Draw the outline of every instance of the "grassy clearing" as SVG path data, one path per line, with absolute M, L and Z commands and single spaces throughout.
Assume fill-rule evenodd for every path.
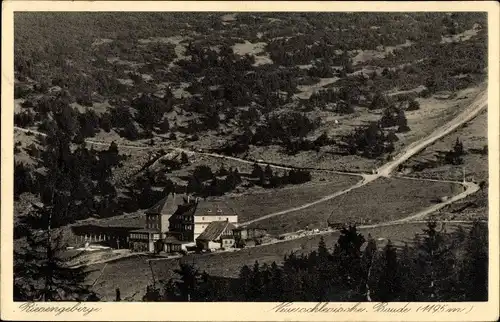
M 224 200 L 235 209 L 239 215 L 239 221 L 242 222 L 275 212 L 299 206 L 306 203 L 311 202 L 348 187 L 358 182 L 361 178 L 350 176 L 346 176 L 336 175 L 334 180 L 320 183 L 307 183 L 296 187 L 291 186 L 280 189 L 275 189 L 264 191 L 257 193 L 247 193 L 235 196 L 229 196 Z
M 487 188 L 485 188 L 480 190 L 474 194 L 467 197 L 459 201 L 449 205 L 438 211 L 435 217 L 440 220 L 475 220 L 473 219 L 487 220 L 489 216 L 488 197 L 488 192 Z
M 284 255 L 294 252 L 305 253 L 316 249 L 321 235 L 307 237 L 259 247 L 246 249 L 236 252 L 229 253 L 188 256 L 178 259 L 155 261 L 151 262 L 156 281 L 175 277 L 173 270 L 177 268 L 180 261 L 195 264 L 201 271 L 206 270 L 209 274 L 228 277 L 236 277 L 242 265 L 251 265 L 257 260 L 262 263 L 282 262 Z M 108 301 L 114 300 L 115 290 L 118 286 L 121 291 L 122 297 L 130 296 L 137 292 L 135 300 L 140 300 L 146 289 L 146 285 L 152 283 L 152 273 L 145 257 L 131 257 L 108 264 L 96 286 L 97 291 Z M 401 245 L 412 240 L 415 234 L 420 233 L 425 225 L 420 223 L 406 224 L 360 230 L 366 238 L 370 233 L 382 247 L 386 240 L 390 238 L 394 244 Z M 322 235 L 328 247 L 333 247 L 339 236 L 338 231 Z M 99 275 L 104 263 L 92 266 L 95 271 L 91 275 L 88 281 L 93 282 Z M 447 225 L 447 231 L 452 231 L 457 225 Z
M 410 168 L 416 164 L 430 162 L 430 163 L 437 162 L 439 153 L 451 150 L 457 138 L 461 141 L 467 154 L 463 157 L 463 165 L 433 164 L 424 170 L 412 173 L 413 176 L 432 178 L 441 178 L 451 180 L 461 180 L 463 175 L 462 170 L 464 165 L 466 169 L 466 176 L 469 180 L 484 181 L 488 181 L 488 156 L 478 152 L 488 144 L 487 133 L 488 124 L 487 119 L 488 119 L 487 112 L 484 111 L 474 119 L 458 129 L 427 148 L 416 156 L 409 162 L 405 166 Z
M 323 228 L 327 226 L 327 220 L 338 222 L 352 221 L 378 223 L 403 218 L 423 209 L 442 197 L 451 196 L 463 191 L 460 185 L 450 183 L 434 182 L 421 182 L 412 180 L 381 178 L 374 182 L 338 197 L 302 210 L 278 216 L 261 221 L 254 224 L 256 226 L 267 228 L 270 233 L 279 234 L 307 228 Z
M 488 121 L 487 111 L 485 111 L 456 131 L 440 140 L 417 155 L 405 164 L 405 170 L 412 171 L 408 175 L 415 177 L 454 180 L 462 180 L 463 176 L 463 167 L 465 167 L 466 180 L 478 182 L 488 182 L 489 173 L 488 166 L 488 155 L 479 153 L 488 143 L 487 135 Z M 438 212 L 439 219 L 462 220 L 470 220 L 475 218 L 488 219 L 488 190 L 486 184 L 485 188 L 463 199 L 444 208 Z M 439 153 L 451 150 L 457 138 L 462 141 L 466 155 L 463 156 L 463 165 L 456 165 L 446 164 L 439 162 L 438 157 Z M 412 170 L 412 167 L 423 163 L 428 167 L 420 171 Z

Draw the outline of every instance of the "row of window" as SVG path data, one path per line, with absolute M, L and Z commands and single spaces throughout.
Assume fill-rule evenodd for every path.
M 217 217 L 218 219 L 217 220 L 221 221 L 219 220 L 224 220 L 223 217 L 224 219 L 224 217 L 219 216 Z M 229 221 L 229 217 L 225 217 L 225 220 L 227 220 Z M 206 220 L 205 219 L 205 217 L 202 217 L 202 221 Z M 214 216 L 209 216 L 212 217 Z
M 147 235 L 146 234 L 132 233 L 131 235 L 130 233 L 130 238 L 135 239 L 147 239 Z
M 177 230 L 183 229 L 186 230 L 191 230 L 193 229 L 193 225 L 174 224 L 174 225 L 170 226 Z
M 131 239 L 148 239 L 148 234 L 135 233 L 131 233 L 130 236 Z M 160 235 L 155 233 L 152 238 L 155 240 L 160 239 Z
M 175 219 L 179 221 L 193 222 L 193 216 L 176 215 L 175 214 Z

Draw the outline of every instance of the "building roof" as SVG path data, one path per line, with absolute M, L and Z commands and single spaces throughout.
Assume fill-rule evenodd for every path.
M 225 202 L 221 200 L 207 200 L 199 202 L 195 215 L 198 216 L 205 216 L 216 215 L 221 214 L 226 216 L 237 215 L 236 211 Z M 216 211 L 220 210 L 220 212 Z
M 260 231 L 267 232 L 267 229 L 258 227 L 239 226 L 238 226 L 237 226 L 232 230 L 235 231 L 244 231 L 242 230 L 251 231 Z
M 175 192 L 174 194 L 170 194 L 168 195 L 162 199 L 152 207 L 145 212 L 147 214 L 164 214 L 171 215 L 176 211 L 179 204 L 178 198 L 176 198 Z
M 159 229 L 155 229 L 141 228 L 143 229 L 137 229 L 130 232 L 132 233 L 160 233 Z
M 235 228 L 235 226 L 227 221 L 215 221 L 210 223 L 202 233 L 198 236 L 197 240 L 201 240 L 210 241 L 217 240 L 226 229 L 231 230 Z
M 98 219 L 84 220 L 72 226 L 76 227 L 81 226 L 90 226 L 106 228 L 123 228 L 138 229 L 145 226 L 146 222 L 144 217 L 138 214 L 132 214 L 134 215 L 118 216 L 113 217 Z
M 173 214 L 178 215 L 194 215 L 195 212 L 197 207 L 197 204 L 193 202 L 189 202 L 191 203 L 185 203 L 178 205 L 177 209 L 176 210 Z
M 182 244 L 182 242 L 178 240 L 178 239 L 173 236 L 167 236 L 167 237 L 163 239 L 164 244 L 165 243 L 176 244 Z

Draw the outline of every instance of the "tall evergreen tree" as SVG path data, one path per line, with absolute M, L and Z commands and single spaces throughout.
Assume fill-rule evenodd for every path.
M 470 301 L 488 301 L 488 230 L 486 224 L 477 221 L 473 223 L 466 241 L 460 273 L 461 292 L 465 295 L 463 300 Z
M 378 262 L 378 272 L 376 275 L 376 284 L 374 292 L 374 298 L 379 301 L 386 302 L 397 301 L 401 290 L 401 273 L 396 250 L 391 241 L 389 240 L 387 244 L 384 248 Z
M 180 263 L 180 267 L 173 271 L 180 277 L 174 282 L 176 286 L 179 291 L 181 301 L 198 301 L 199 287 L 201 275 L 197 269 L 193 265 L 182 263 Z
M 427 222 L 427 226 L 423 231 L 423 237 L 416 246 L 419 252 L 417 258 L 418 262 L 419 276 L 416 277 L 423 284 L 420 295 L 423 300 L 431 300 L 435 301 L 454 300 L 449 297 L 456 295 L 456 275 L 454 271 L 455 257 L 451 250 L 451 246 L 447 241 L 443 233 L 437 230 L 437 222 L 431 220 Z
M 372 277 L 373 271 L 373 264 L 376 254 L 377 250 L 377 246 L 376 242 L 369 233 L 367 244 L 365 248 L 361 259 L 362 263 L 361 262 L 362 268 L 362 274 L 359 287 L 360 298 L 371 301 L 371 292 L 370 285 Z
M 14 299 L 28 301 L 38 301 L 85 300 L 91 296 L 94 300 L 95 295 L 89 287 L 85 285 L 85 279 L 89 273 L 80 268 L 71 268 L 69 262 L 72 258 L 63 258 L 62 252 L 66 249 L 63 237 L 55 228 L 70 223 L 74 221 L 73 212 L 78 206 L 72 196 L 74 189 L 73 183 L 77 174 L 71 166 L 71 152 L 69 146 L 69 137 L 62 132 L 58 130 L 53 135 L 49 135 L 46 141 L 47 145 L 40 162 L 39 166 L 45 170 L 45 174 L 42 178 L 44 189 L 41 193 L 41 201 L 43 205 L 35 205 L 35 209 L 22 220 L 20 225 L 24 227 L 23 231 L 27 233 L 26 244 L 14 253 Z
M 361 253 L 361 246 L 364 244 L 365 240 L 364 236 L 358 232 L 355 226 L 349 224 L 349 228 L 341 228 L 341 234 L 335 247 L 333 257 L 334 255 L 334 260 L 337 264 L 336 273 L 342 286 L 348 288 L 348 289 L 357 291 L 357 287 L 359 286 L 362 276 Z

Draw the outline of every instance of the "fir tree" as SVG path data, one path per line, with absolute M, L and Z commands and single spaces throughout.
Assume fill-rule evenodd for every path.
M 269 179 L 273 177 L 273 172 L 270 165 L 268 163 L 265 168 L 264 173 L 266 177 L 267 178 Z
M 463 256 L 460 274 L 461 288 L 464 295 L 463 301 L 488 301 L 488 231 L 487 226 L 483 223 L 477 221 L 473 223 L 466 241 L 465 248 L 465 253 Z
M 269 301 L 280 301 L 282 297 L 284 288 L 283 283 L 283 272 L 281 268 L 275 263 L 277 262 L 273 262 L 271 265 L 270 269 L 271 273 L 271 287 L 268 294 L 269 294 Z
M 422 284 L 420 295 L 421 299 L 427 301 L 438 301 L 449 300 L 456 292 L 456 275 L 453 270 L 455 263 L 455 258 L 450 246 L 447 242 L 443 233 L 437 230 L 437 221 L 429 220 L 426 227 L 423 231 L 423 237 L 416 246 L 419 251 L 417 259 L 418 261 L 419 276 L 416 277 Z
M 196 301 L 199 289 L 200 279 L 201 275 L 197 269 L 193 265 L 182 263 L 180 263 L 180 267 L 174 270 L 175 273 L 179 275 L 179 277 L 175 284 L 179 292 L 180 299 L 183 301 Z
M 247 301 L 253 300 L 251 292 L 252 278 L 252 272 L 248 266 L 246 265 L 245 265 L 240 269 L 239 278 L 240 283 L 241 287 L 241 292 L 243 295 L 243 299 Z
M 407 119 L 403 110 L 399 110 L 399 111 L 396 118 L 396 124 L 398 127 L 397 132 L 401 133 L 410 131 L 410 129 L 407 122 Z
M 364 236 L 358 233 L 355 226 L 350 225 L 348 228 L 342 228 L 337 244 L 335 246 L 334 255 L 334 260 L 337 264 L 337 274 L 339 281 L 343 286 L 356 291 L 362 277 L 361 254 L 361 247 L 365 241 Z
M 26 234 L 26 245 L 14 253 L 14 296 L 16 300 L 31 301 L 85 300 L 90 296 L 95 297 L 91 289 L 83 284 L 88 273 L 81 268 L 71 268 L 69 262 L 72 258 L 63 259 L 62 252 L 66 249 L 62 234 L 54 229 L 72 222 L 76 219 L 73 215 L 77 208 L 85 208 L 76 204 L 76 198 L 71 198 L 74 191 L 72 183 L 79 180 L 77 176 L 78 172 L 71 165 L 72 156 L 69 146 L 69 137 L 60 132 L 56 132 L 54 136 L 50 135 L 46 139 L 47 145 L 40 162 L 39 166 L 45 168 L 46 174 L 42 177 L 44 189 L 41 194 L 42 207 L 35 205 L 35 209 L 22 220 L 20 224 Z
M 376 285 L 374 293 L 374 297 L 379 301 L 386 302 L 397 301 L 401 290 L 401 273 L 396 250 L 392 244 L 393 243 L 389 240 L 382 253 L 378 262 L 379 270 L 376 279 Z
M 408 104 L 408 106 L 406 110 L 408 111 L 412 111 L 419 110 L 420 108 L 420 104 L 415 100 L 410 100 Z
M 14 252 L 14 301 L 84 301 L 97 298 L 90 286 L 86 285 L 86 278 L 90 272 L 86 271 L 84 267 L 78 268 L 73 268 L 67 263 L 77 256 L 63 259 L 63 253 L 66 249 L 62 234 L 54 230 L 51 225 L 54 212 L 54 206 L 46 206 L 38 207 L 23 219 L 23 223 L 28 226 L 25 245 L 19 250 Z
M 263 174 L 263 170 L 262 169 L 259 165 L 260 164 L 254 163 L 252 173 L 251 171 L 251 176 L 254 178 L 261 178 Z
M 363 252 L 362 259 L 362 271 L 361 282 L 359 287 L 360 291 L 360 298 L 366 300 L 371 301 L 371 292 L 370 285 L 372 277 L 374 259 L 376 255 L 377 250 L 377 246 L 376 242 L 369 233 L 367 244 Z
M 317 300 L 322 301 L 328 299 L 328 294 L 332 286 L 333 282 L 332 277 L 334 272 L 333 267 L 331 260 L 331 256 L 328 250 L 324 241 L 323 236 L 321 236 L 318 246 L 316 265 L 318 270 L 317 276 L 318 280 L 317 295 Z

